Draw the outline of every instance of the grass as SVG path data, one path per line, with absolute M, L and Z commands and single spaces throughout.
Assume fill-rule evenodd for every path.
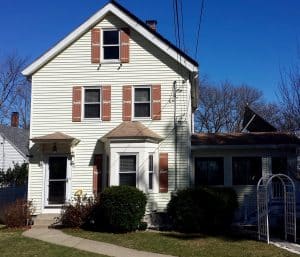
M 26 238 L 22 236 L 22 230 L 10 230 L 2 228 L 0 230 L 0 257 L 16 257 L 14 256 L 22 257 L 81 257 L 105 257 L 104 255 L 100 255 L 86 252 L 66 247 L 59 246 L 47 243 L 37 240 Z
M 64 229 L 64 232 L 76 236 L 88 239 L 110 243 L 130 248 L 141 250 L 167 254 L 183 257 L 211 257 L 216 256 L 229 257 L 238 257 L 242 256 L 249 257 L 270 257 L 285 256 L 283 257 L 299 256 L 265 243 L 252 240 L 235 237 L 229 237 L 219 236 L 221 237 L 211 236 L 189 235 L 172 232 L 168 233 L 150 232 L 141 232 L 122 234 L 115 234 L 95 232 L 80 230 Z

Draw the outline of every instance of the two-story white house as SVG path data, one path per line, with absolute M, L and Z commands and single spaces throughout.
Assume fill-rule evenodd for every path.
M 28 199 L 32 200 L 35 207 L 35 214 L 48 213 L 59 213 L 63 204 L 72 198 L 78 190 L 89 196 L 99 193 L 105 186 L 120 185 L 131 185 L 143 190 L 148 195 L 148 210 L 161 211 L 165 209 L 172 191 L 190 186 L 191 170 L 191 140 L 193 111 L 196 107 L 198 67 L 198 63 L 156 32 L 156 21 L 149 21 L 145 23 L 114 1 L 111 1 L 71 33 L 27 67 L 22 73 L 32 82 L 30 142 L 30 154 Z

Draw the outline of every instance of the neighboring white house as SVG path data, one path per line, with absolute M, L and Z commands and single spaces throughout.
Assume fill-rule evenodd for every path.
M 12 113 L 12 121 L 11 126 L 0 125 L 0 169 L 5 171 L 9 168 L 13 168 L 15 164 L 23 164 L 24 162 L 28 163 L 28 156 L 27 158 L 28 153 L 29 139 L 29 131 L 25 129 L 18 127 L 18 113 Z
M 197 100 L 197 92 L 198 63 L 191 58 L 159 34 L 156 30 L 156 21 L 150 21 L 146 24 L 116 2 L 111 1 L 47 52 L 27 67 L 22 73 L 32 81 L 30 136 L 30 155 L 28 197 L 34 203 L 36 214 L 47 213 L 59 213 L 62 205 L 73 197 L 76 191 L 81 190 L 88 195 L 98 194 L 105 186 L 125 184 L 136 186 L 148 194 L 148 210 L 164 211 L 173 191 L 191 186 L 191 147 L 190 138 L 192 130 L 192 113 L 195 109 Z

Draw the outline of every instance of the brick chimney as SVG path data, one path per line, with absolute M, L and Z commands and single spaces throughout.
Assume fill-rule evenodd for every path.
M 12 112 L 11 117 L 11 127 L 19 127 L 19 113 L 17 112 Z
M 154 31 L 156 31 L 157 27 L 157 21 L 155 20 L 146 20 L 146 24 Z

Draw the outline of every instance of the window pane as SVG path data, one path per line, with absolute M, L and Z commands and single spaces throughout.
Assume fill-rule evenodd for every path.
M 85 118 L 100 118 L 100 105 L 98 104 L 85 104 L 84 112 Z
M 153 155 L 149 155 L 149 171 L 153 171 Z
M 120 185 L 126 185 L 136 187 L 136 173 L 120 173 Z
M 120 156 L 120 172 L 132 171 L 136 171 L 136 156 L 134 155 L 129 155 L 127 156 Z
M 135 102 L 139 102 L 150 101 L 150 88 L 135 88 Z
M 104 47 L 104 57 L 105 61 L 107 58 L 108 60 L 111 59 L 119 59 L 119 47 L 117 46 L 108 46 Z
M 65 157 L 50 157 L 49 160 L 49 179 L 64 179 L 66 178 L 67 162 L 67 158 Z
M 234 157 L 233 159 L 232 157 L 233 184 L 236 185 L 256 185 L 259 179 L 261 178 L 262 174 L 262 167 L 261 158 L 259 157 Z
M 149 173 L 149 189 L 152 190 L 153 188 L 153 173 Z
M 119 33 L 116 29 L 115 31 L 103 31 L 103 44 L 119 44 Z
M 287 158 L 285 157 L 272 157 L 272 173 L 274 174 L 283 173 L 281 174 L 286 174 L 287 172 Z
M 85 102 L 100 102 L 100 89 L 86 89 L 85 92 Z
M 224 183 L 224 171 L 223 162 L 224 164 L 223 158 L 196 158 L 195 161 L 195 184 L 196 186 L 203 185 L 223 185 Z
M 49 188 L 48 203 L 51 204 L 64 204 L 65 200 L 66 184 L 66 182 L 64 181 L 50 181 L 49 184 Z
M 134 106 L 134 116 L 137 117 L 150 117 L 150 103 L 135 103 Z

